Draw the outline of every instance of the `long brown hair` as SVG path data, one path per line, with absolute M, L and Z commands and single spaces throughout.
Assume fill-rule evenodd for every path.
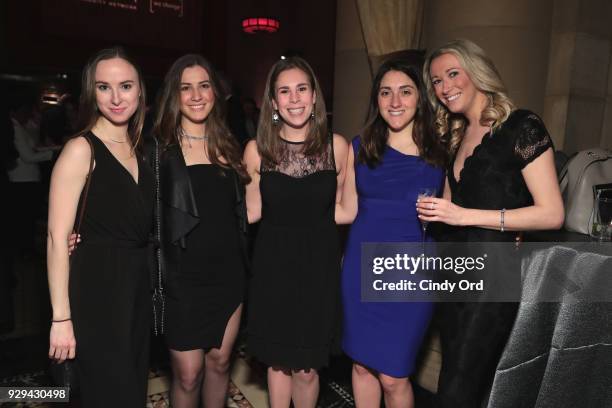
M 268 75 L 261 106 L 260 118 L 256 137 L 258 150 L 264 166 L 277 165 L 280 152 L 280 131 L 282 124 L 282 119 L 276 123 L 271 119 L 274 112 L 273 102 L 276 98 L 276 83 L 279 75 L 283 72 L 290 69 L 298 69 L 305 73 L 308 78 L 310 85 L 316 96 L 316 102 L 313 109 L 314 118 L 310 120 L 309 128 L 306 136 L 303 153 L 307 156 L 317 155 L 324 151 L 328 139 L 327 116 L 324 98 L 318 81 L 310 65 L 303 59 L 299 57 L 291 57 L 277 61 L 272 67 Z
M 161 143 L 163 148 L 180 143 L 179 139 L 182 115 L 180 109 L 180 89 L 182 74 L 186 68 L 198 66 L 204 69 L 208 74 L 215 101 L 206 121 L 207 146 L 209 158 L 211 162 L 225 168 L 233 168 L 244 183 L 248 183 L 250 179 L 242 163 L 241 151 L 238 143 L 228 128 L 225 122 L 225 95 L 218 76 L 211 64 L 203 56 L 196 54 L 187 54 L 177 59 L 170 68 L 165 77 L 158 102 L 157 115 L 154 122 L 153 133 Z M 227 163 L 220 161 L 221 156 L 225 159 Z
M 467 124 L 467 120 L 463 115 L 450 112 L 436 97 L 432 82 L 430 70 L 432 61 L 443 54 L 451 54 L 455 56 L 477 89 L 486 95 L 489 103 L 481 113 L 480 122 L 481 126 L 489 126 L 494 130 L 504 122 L 516 107 L 508 94 L 500 75 L 491 59 L 487 56 L 484 50 L 470 40 L 460 39 L 450 42 L 432 51 L 427 58 L 423 70 L 423 76 L 429 100 L 435 112 L 435 130 L 440 136 L 450 132 L 449 148 L 452 153 L 456 152 L 464 135 Z
M 446 164 L 446 150 L 442 139 L 435 136 L 432 127 L 432 111 L 426 96 L 425 87 L 422 80 L 419 66 L 402 57 L 396 57 L 385 61 L 379 68 L 373 82 L 370 97 L 369 107 L 364 129 L 361 136 L 361 147 L 358 154 L 358 161 L 367 165 L 372 168 L 379 164 L 386 148 L 389 132 L 388 126 L 380 113 L 378 102 L 378 96 L 382 80 L 385 74 L 391 71 L 397 71 L 406 74 L 414 83 L 418 92 L 418 102 L 413 124 L 412 138 L 417 147 L 421 158 L 432 165 L 441 167 Z
M 96 88 L 95 73 L 99 62 L 116 58 L 124 60 L 134 67 L 137 73 L 140 92 L 137 109 L 130 119 L 128 125 L 128 135 L 133 149 L 139 148 L 141 143 L 141 137 L 146 111 L 146 90 L 142 74 L 138 66 L 122 47 L 118 46 L 101 50 L 90 58 L 83 70 L 82 75 L 81 93 L 79 103 L 79 111 L 76 136 L 82 135 L 92 130 L 100 116 L 96 100 Z

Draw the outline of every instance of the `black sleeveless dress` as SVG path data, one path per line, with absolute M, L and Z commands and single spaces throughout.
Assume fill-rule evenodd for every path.
M 143 407 L 146 403 L 149 355 L 150 319 L 151 315 L 148 240 L 153 227 L 154 179 L 151 169 L 138 158 L 139 179 L 137 184 L 131 175 L 94 134 L 90 133 L 86 136 L 92 141 L 95 158 L 95 162 L 81 230 L 83 240 L 74 251 L 69 280 L 69 297 L 76 344 L 76 365 L 80 383 L 83 407 Z
M 340 265 L 338 236 L 334 220 L 335 198 L 337 182 L 332 143 L 328 144 L 324 153 L 316 157 L 305 157 L 301 152 L 303 144 L 283 141 L 283 153 L 277 166 L 261 168 L 260 188 L 262 199 L 262 218 L 254 248 L 250 289 L 247 345 L 250 354 L 267 365 L 293 369 L 317 369 L 327 365 L 330 351 L 340 324 L 338 317 L 340 304 L 339 279 Z
M 171 349 L 182 351 L 201 349 L 220 348 L 228 321 L 232 314 L 243 301 L 245 284 L 245 268 L 243 260 L 237 219 L 235 211 L 236 194 L 233 170 L 223 169 L 215 164 L 199 164 L 187 166 L 187 168 L 200 220 L 198 225 L 186 236 L 186 247 L 181 253 L 179 271 L 170 277 L 167 284 L 167 298 L 166 341 Z
M 494 377 L 496 368 L 513 325 L 519 303 L 507 302 L 466 302 L 462 303 L 439 303 L 436 312 L 436 317 L 440 330 L 443 362 L 438 385 L 438 406 L 442 408 L 468 408 L 479 407 L 486 399 Z M 488 210 L 513 209 L 533 205 L 533 200 L 520 171 L 552 146 L 552 141 L 541 119 L 535 114 L 527 110 L 515 110 L 493 134 L 487 133 L 471 156 L 466 159 L 458 181 L 454 176 L 452 159 L 447 171 L 453 202 L 462 207 Z M 517 232 L 492 230 L 473 227 L 452 228 L 448 238 L 452 241 L 469 242 L 472 249 L 484 242 L 514 242 Z M 490 262 L 497 262 L 499 268 L 509 269 L 508 265 L 517 261 L 509 258 L 508 254 L 500 251 L 492 256 L 492 247 L 488 245 L 487 250 Z M 520 265 L 515 264 L 516 273 L 520 276 Z

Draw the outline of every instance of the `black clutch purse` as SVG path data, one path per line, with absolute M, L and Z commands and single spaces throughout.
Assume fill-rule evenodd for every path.
M 70 394 L 75 395 L 78 391 L 79 387 L 78 376 L 76 370 L 76 362 L 73 360 L 65 360 L 63 363 L 51 362 L 49 369 L 49 374 L 54 386 L 61 387 L 66 387 L 70 389 Z

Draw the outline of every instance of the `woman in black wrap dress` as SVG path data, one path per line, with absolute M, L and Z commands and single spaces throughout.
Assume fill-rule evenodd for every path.
M 49 199 L 48 274 L 53 314 L 51 327 L 49 356 L 59 361 L 75 359 L 83 407 L 144 407 L 146 402 L 149 357 L 150 307 L 148 242 L 153 227 L 154 182 L 153 173 L 140 157 L 140 137 L 145 111 L 145 90 L 141 75 L 122 49 L 114 48 L 101 51 L 93 57 L 84 69 L 80 111 L 81 132 L 66 144 L 53 170 Z M 85 238 L 73 254 L 69 271 L 68 240 L 79 208 L 84 205 L 85 210 L 81 231 Z M 87 198 L 83 193 L 92 154 L 95 160 Z

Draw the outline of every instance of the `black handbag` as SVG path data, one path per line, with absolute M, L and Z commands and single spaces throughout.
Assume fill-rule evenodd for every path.
M 68 387 L 72 395 L 77 394 L 79 387 L 79 381 L 77 372 L 76 361 L 72 360 L 65 360 L 62 364 L 52 360 L 48 372 L 54 385 L 60 387 Z M 82 199 L 77 220 L 73 233 L 78 236 L 83 218 L 85 210 L 90 183 L 95 159 L 93 146 L 90 139 L 86 136 L 84 137 L 90 145 L 91 153 L 89 168 L 82 194 Z M 69 269 L 72 264 L 72 255 L 69 260 Z
M 75 395 L 79 389 L 79 383 L 76 366 L 76 362 L 73 360 L 65 360 L 64 362 L 60 363 L 53 361 L 50 364 L 48 372 L 54 385 L 58 387 L 69 387 L 71 395 Z

